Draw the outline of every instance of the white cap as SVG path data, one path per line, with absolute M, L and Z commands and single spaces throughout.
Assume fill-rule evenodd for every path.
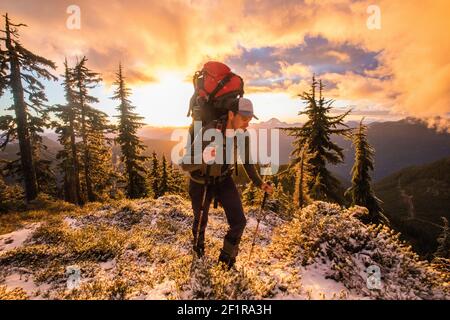
M 254 114 L 252 102 L 248 99 L 244 98 L 239 98 L 238 107 L 238 108 L 237 112 L 242 115 L 245 116 L 250 116 L 255 118 L 255 119 L 259 120 Z

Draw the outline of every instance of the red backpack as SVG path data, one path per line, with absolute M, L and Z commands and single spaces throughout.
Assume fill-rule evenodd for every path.
M 233 73 L 229 67 L 221 62 L 210 61 L 205 63 L 201 71 L 197 71 L 193 77 L 194 93 L 190 100 L 189 110 L 187 116 L 192 116 L 193 121 L 202 121 L 203 127 L 214 120 L 226 117 L 228 111 L 239 96 L 241 98 L 244 94 L 244 83 L 241 77 Z

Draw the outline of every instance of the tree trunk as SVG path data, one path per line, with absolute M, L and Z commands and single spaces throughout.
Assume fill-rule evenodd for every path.
M 84 149 L 83 152 L 84 172 L 85 178 L 84 176 L 85 181 L 87 196 L 87 201 L 95 201 L 95 196 L 92 189 L 92 183 L 90 177 L 90 160 L 88 147 L 86 123 L 86 108 L 83 93 L 83 86 L 80 71 L 78 71 L 77 77 L 78 77 L 77 81 L 79 93 L 78 91 L 81 115 L 81 133 L 82 141 Z
M 303 209 L 304 203 L 303 189 L 304 185 L 304 162 L 303 153 L 302 156 L 300 166 L 300 171 L 299 188 L 299 207 Z
M 36 198 L 38 193 L 36 174 L 33 162 L 32 150 L 31 145 L 27 119 L 26 108 L 27 108 L 24 99 L 24 92 L 21 80 L 21 73 L 18 58 L 13 47 L 9 27 L 9 22 L 7 17 L 6 19 L 6 46 L 9 52 L 11 71 L 11 87 L 14 100 L 14 107 L 17 125 L 17 133 L 19 141 L 21 164 L 24 178 L 26 199 L 28 202 Z
M 69 122 L 70 130 L 70 139 L 73 167 L 73 174 L 72 189 L 74 190 L 75 202 L 76 203 L 81 205 L 83 202 L 81 197 L 81 193 L 79 173 L 79 166 L 76 145 L 74 127 L 74 117 L 73 110 L 70 110 L 70 118 Z
M 83 96 L 80 93 L 81 116 L 81 124 L 82 138 L 84 149 L 84 169 L 86 189 L 88 201 L 95 201 L 95 197 L 92 188 L 92 183 L 90 177 L 90 166 L 89 168 L 90 160 L 88 146 L 87 136 L 86 131 L 86 113 Z

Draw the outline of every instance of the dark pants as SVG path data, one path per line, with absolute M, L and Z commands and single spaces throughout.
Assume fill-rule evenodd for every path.
M 219 182 L 214 186 L 210 185 L 207 192 L 205 203 L 205 209 L 203 213 L 198 242 L 198 246 L 204 248 L 205 229 L 207 225 L 209 208 L 215 191 L 218 199 L 224 209 L 229 226 L 228 232 L 225 237 L 222 251 L 232 258 L 237 257 L 239 244 L 246 224 L 246 220 L 239 193 L 231 176 L 227 176 L 223 181 Z M 192 230 L 194 237 L 194 243 L 195 245 L 197 228 L 199 221 L 202 202 L 203 198 L 204 185 L 190 180 L 189 191 L 192 203 L 192 207 L 194 214 L 194 221 Z

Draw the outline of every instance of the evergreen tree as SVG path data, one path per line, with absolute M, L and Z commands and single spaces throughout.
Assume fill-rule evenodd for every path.
M 59 136 L 58 140 L 62 146 L 62 150 L 58 152 L 56 157 L 59 161 L 59 168 L 63 175 L 63 179 L 64 199 L 69 202 L 77 204 L 82 204 L 80 177 L 79 152 L 76 141 L 76 135 L 79 130 L 79 110 L 76 105 L 75 98 L 73 74 L 73 70 L 68 65 L 67 60 L 64 61 L 65 71 L 63 78 L 63 84 L 65 92 L 66 104 L 53 106 L 53 110 L 58 120 L 52 124 Z
M 248 183 L 242 194 L 243 203 L 248 206 L 253 206 L 257 205 L 261 198 L 259 194 L 258 187 L 257 189 L 253 182 L 249 182 L 251 183 Z
M 7 75 L 8 68 L 7 70 L 7 60 L 6 51 L 2 49 L 2 44 L 0 41 L 0 97 L 3 95 L 4 91 L 7 86 L 8 82 Z
M 82 185 L 83 194 L 88 201 L 96 201 L 100 195 L 111 182 L 111 176 L 112 172 L 110 147 L 111 139 L 107 138 L 105 134 L 113 132 L 113 127 L 109 125 L 107 115 L 91 106 L 90 104 L 99 102 L 97 98 L 89 94 L 89 90 L 97 86 L 101 79 L 99 74 L 88 69 L 86 65 L 87 60 L 84 56 L 77 64 L 73 70 L 74 92 L 75 103 L 79 112 L 79 135 L 81 138 L 78 147 L 81 153 L 80 170 L 83 174 Z
M 121 162 L 119 158 L 119 152 L 120 146 L 118 146 L 117 139 L 113 139 L 112 156 L 112 168 L 113 172 L 118 173 L 112 179 L 110 194 L 111 199 L 117 199 L 121 198 L 126 195 L 122 192 L 122 189 L 126 189 L 126 181 L 123 175 L 119 173 L 122 172 L 122 166 Z
M 50 159 L 53 155 L 49 154 L 48 148 L 43 142 L 42 136 L 43 132 L 43 128 L 49 128 L 50 125 L 48 111 L 47 108 L 40 113 L 41 117 L 33 116 L 29 116 L 29 123 L 30 143 L 32 150 L 33 168 L 35 169 L 38 192 L 44 192 L 55 197 L 57 195 L 56 176 L 51 167 L 52 163 Z M 18 158 L 7 162 L 3 169 L 7 176 L 11 177 L 21 183 L 24 183 L 24 176 L 21 164 L 20 150 L 17 154 Z M 0 120 L 0 129 L 15 139 L 17 130 L 13 118 L 10 116 L 3 116 Z M 5 145 L 6 147 L 6 141 L 4 141 Z
M 56 77 L 51 74 L 47 69 L 56 69 L 55 64 L 51 61 L 35 54 L 26 49 L 20 44 L 19 40 L 18 28 L 26 25 L 12 23 L 6 13 L 5 17 L 5 30 L 0 30 L 5 34 L 0 39 L 5 45 L 6 50 L 2 52 L 2 57 L 1 68 L 3 73 L 6 68 L 9 72 L 6 77 L 2 77 L 2 86 L 10 89 L 13 96 L 14 104 L 8 110 L 14 111 L 15 117 L 9 115 L 3 116 L 0 122 L 2 126 L 3 136 L 2 148 L 12 139 L 18 139 L 19 143 L 21 172 L 25 187 L 25 192 L 27 201 L 33 200 L 37 196 L 38 190 L 38 183 L 36 171 L 36 162 L 33 157 L 41 147 L 31 145 L 41 141 L 37 136 L 42 130 L 43 122 L 46 118 L 45 110 L 46 106 L 44 104 L 47 100 L 44 91 L 44 85 L 39 81 L 39 77 L 48 80 L 56 80 Z M 9 124 L 8 128 L 3 127 Z M 46 188 L 43 185 L 41 189 Z
M 294 209 L 292 204 L 291 197 L 285 193 L 282 185 L 283 184 L 279 183 L 274 187 L 274 191 L 271 198 L 268 202 L 267 208 L 277 213 L 286 218 L 290 218 L 293 210 Z
M 23 205 L 23 191 L 21 187 L 17 185 L 10 186 L 6 184 L 4 180 L 2 175 L 0 173 L 0 213 L 5 213 L 11 210 L 17 210 L 22 209 Z
M 327 100 L 322 96 L 323 86 L 321 81 L 317 82 L 314 76 L 313 78 L 310 92 L 304 92 L 300 96 L 306 104 L 305 111 L 299 112 L 299 115 L 307 115 L 309 120 L 301 127 L 296 127 L 284 128 L 290 136 L 295 137 L 293 144 L 294 148 L 293 154 L 293 161 L 297 163 L 301 161 L 301 152 L 305 144 L 309 145 L 307 152 L 312 155 L 308 162 L 311 168 L 311 175 L 312 179 L 307 183 L 310 195 L 313 199 L 318 200 L 338 202 L 342 202 L 342 197 L 339 193 L 340 183 L 331 173 L 325 165 L 330 164 L 335 165 L 344 161 L 343 149 L 331 141 L 331 135 L 335 134 L 338 135 L 346 136 L 349 130 L 343 122 L 345 117 L 349 114 L 350 110 L 343 114 L 338 116 L 330 116 L 329 113 L 332 107 L 333 100 Z M 316 97 L 317 86 L 319 86 L 319 98 Z
M 160 186 L 159 188 L 161 176 L 160 169 L 159 161 L 158 159 L 155 151 L 153 151 L 151 159 L 151 169 L 150 176 L 154 198 L 157 199 L 160 195 L 159 190 L 160 192 Z
M 294 203 L 300 208 L 302 208 L 310 201 L 308 189 L 308 184 L 311 180 L 311 169 L 310 161 L 312 157 L 307 151 L 309 146 L 306 144 L 302 149 L 299 157 L 297 157 L 293 163 L 294 167 L 294 172 L 296 179 L 294 195 Z
M 161 196 L 165 195 L 166 192 L 168 192 L 168 183 L 169 175 L 167 161 L 164 154 L 163 153 L 161 164 L 161 176 L 159 184 L 159 193 L 158 191 L 159 196 Z
M 443 229 L 437 240 L 438 244 L 438 247 L 434 255 L 439 258 L 450 259 L 450 232 L 448 220 L 444 217 L 441 217 L 443 221 Z
M 370 145 L 367 138 L 367 127 L 362 123 L 363 119 L 362 118 L 358 129 L 353 135 L 353 144 L 355 148 L 355 162 L 352 169 L 352 186 L 346 191 L 346 195 L 351 195 L 352 205 L 358 205 L 366 207 L 369 212 L 369 216 L 365 219 L 363 218 L 364 222 L 371 223 L 378 223 L 383 222 L 387 223 L 387 219 L 382 213 L 382 209 L 380 206 L 380 200 L 375 195 L 372 188 L 371 183 L 370 171 L 374 168 L 373 163 L 374 159 L 374 150 Z
M 186 179 L 183 173 L 176 167 L 170 162 L 169 161 L 168 170 L 168 184 L 167 188 L 169 193 L 176 194 L 180 194 L 182 195 L 186 193 Z
M 119 69 L 116 75 L 116 79 L 115 84 L 117 87 L 112 98 L 120 101 L 120 105 L 116 108 L 119 112 L 119 120 L 117 141 L 120 145 L 121 149 L 121 162 L 123 163 L 125 171 L 127 196 L 130 198 L 138 198 L 147 196 L 148 190 L 146 180 L 146 170 L 143 163 L 148 159 L 141 154 L 145 147 L 140 141 L 137 135 L 137 130 L 144 124 L 140 121 L 144 118 L 133 112 L 135 107 L 131 105 L 129 98 L 131 94 L 131 90 L 125 86 L 125 79 L 122 73 L 122 68 L 119 64 Z
M 89 116 L 89 127 L 87 143 L 88 156 L 88 165 L 90 169 L 90 175 L 89 180 L 92 184 L 92 190 L 95 201 L 102 200 L 108 197 L 114 182 L 118 177 L 117 173 L 113 172 L 112 159 L 112 144 L 113 138 L 108 138 L 106 135 L 113 132 L 114 128 L 113 126 L 109 125 L 108 118 L 106 114 L 95 109 L 91 109 L 92 113 Z M 88 193 L 88 200 L 91 201 Z
M 49 118 L 40 118 L 38 122 L 42 122 L 41 126 L 37 127 L 35 132 L 32 125 L 30 128 L 33 162 L 36 173 L 38 189 L 38 192 L 42 192 L 57 197 L 57 180 L 56 175 L 52 168 L 52 162 L 50 159 L 55 156 L 48 151 L 48 147 L 43 143 L 42 136 L 43 131 L 42 128 L 44 126 L 48 128 L 50 122 Z

